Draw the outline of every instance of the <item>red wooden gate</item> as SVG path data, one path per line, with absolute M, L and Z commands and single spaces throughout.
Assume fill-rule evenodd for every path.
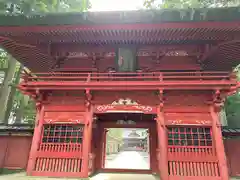
M 82 168 L 82 149 L 83 135 L 84 125 L 78 124 L 44 124 L 43 127 L 42 135 L 39 147 L 36 154 L 35 168 L 32 174 L 35 175 L 57 176 L 68 177 L 80 177 Z
M 175 180 L 184 178 L 185 179 L 193 179 L 195 180 L 204 178 L 211 179 L 221 179 L 220 177 L 219 166 L 215 148 L 212 137 L 212 132 L 210 127 L 195 127 L 186 126 L 182 127 L 167 127 L 168 133 L 168 169 L 169 179 L 173 179 Z

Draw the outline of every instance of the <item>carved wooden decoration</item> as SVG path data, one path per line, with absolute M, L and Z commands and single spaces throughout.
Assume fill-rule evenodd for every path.
M 115 123 L 121 125 L 125 124 L 132 125 L 136 124 L 136 122 L 131 120 L 119 120 Z
M 75 123 L 80 124 L 84 124 L 85 118 L 84 113 L 82 112 L 45 112 L 44 122 L 47 123 L 56 123 L 67 124 L 71 123 L 73 124 Z
M 189 119 L 188 120 L 186 119 L 184 120 L 178 119 L 174 120 L 167 120 L 166 124 L 169 125 L 198 125 L 202 126 L 200 125 L 204 126 L 203 125 L 207 126 L 211 125 L 211 121 L 210 120 L 206 120 L 198 119 L 199 120 L 191 119 L 193 120 Z
M 156 113 L 156 108 L 151 106 L 146 106 L 138 104 L 137 102 L 132 100 L 128 98 L 124 99 L 120 99 L 110 104 L 104 105 L 99 105 L 95 107 L 95 113 L 103 113 L 124 112 L 137 113 L 141 113 L 152 114 Z

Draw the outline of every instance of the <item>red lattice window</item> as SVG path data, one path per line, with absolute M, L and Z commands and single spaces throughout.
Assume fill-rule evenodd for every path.
M 81 144 L 83 139 L 83 125 L 78 125 L 74 124 L 72 125 L 58 124 L 60 125 L 53 124 L 46 124 L 48 125 L 44 125 L 43 132 L 42 143 L 70 143 Z
M 207 127 L 168 127 L 168 145 L 171 146 L 212 146 L 212 136 L 211 129 Z

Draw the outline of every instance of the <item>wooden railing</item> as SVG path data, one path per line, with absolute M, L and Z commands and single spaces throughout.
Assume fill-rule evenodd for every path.
M 65 90 L 69 89 L 82 90 L 88 89 L 93 90 L 111 90 L 115 89 L 122 90 L 156 90 L 160 88 L 167 89 L 199 89 L 203 90 L 210 89 L 236 89 L 235 87 L 237 84 L 236 78 L 227 72 L 148 72 L 120 73 L 116 72 L 102 73 L 81 73 L 53 72 L 51 73 L 39 73 L 28 75 L 23 75 L 23 80 L 18 87 L 21 91 L 28 92 L 35 90 L 43 90 L 52 89 Z
M 228 72 L 156 72 L 148 73 L 150 72 L 140 73 L 120 73 L 116 72 L 110 73 L 75 73 L 57 72 L 54 72 L 50 73 L 37 73 L 29 75 L 23 74 L 23 78 L 25 82 L 34 81 L 79 81 L 88 82 L 111 81 L 217 81 L 222 80 L 220 81 L 235 79 L 235 76 L 230 75 Z

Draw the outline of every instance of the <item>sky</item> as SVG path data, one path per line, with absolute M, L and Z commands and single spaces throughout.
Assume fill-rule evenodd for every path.
M 143 8 L 143 4 L 144 0 L 91 0 L 92 6 L 91 11 L 113 11 L 130 10 L 135 10 Z

